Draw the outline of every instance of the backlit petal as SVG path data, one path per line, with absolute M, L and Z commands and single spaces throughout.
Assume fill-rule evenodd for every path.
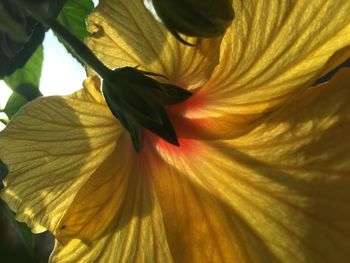
M 350 70 L 343 70 L 329 83 L 310 89 L 270 117 L 261 125 L 245 136 L 229 141 L 204 142 L 184 139 L 180 139 L 180 149 L 155 138 L 155 150 L 159 152 L 163 160 L 168 163 L 167 172 L 153 176 L 163 213 L 170 249 L 174 255 L 184 255 L 185 260 L 180 262 L 193 262 L 199 258 L 199 250 L 204 256 L 200 262 L 312 262 L 347 262 L 350 255 L 350 139 L 350 106 L 348 102 L 350 91 L 348 84 L 350 80 Z
M 107 158 L 81 187 L 77 193 L 72 203 L 65 213 L 55 234 L 55 238 L 68 237 L 79 238 L 85 240 L 93 240 L 101 236 L 108 227 L 121 208 L 127 187 L 131 166 L 130 164 L 131 160 L 126 158 L 121 162 L 122 156 L 128 156 L 126 147 L 122 147 L 119 143 L 115 151 Z
M 119 1 L 101 0 L 97 8 L 90 16 L 88 20 L 89 30 L 94 33 L 86 40 L 88 45 L 102 61 L 112 68 L 127 66 L 135 67 L 140 65 L 140 69 L 157 73 L 162 74 L 168 78 L 172 83 L 186 87 L 193 85 L 198 86 L 204 83 L 209 77 L 214 67 L 218 63 L 220 39 L 203 39 L 201 40 L 185 38 L 189 42 L 198 43 L 195 47 L 187 46 L 181 43 L 172 36 L 160 22 L 156 20 L 150 12 L 145 7 L 142 0 L 123 0 Z
M 144 156 L 137 155 L 134 150 L 129 137 L 124 134 L 120 139 L 116 150 L 85 184 L 73 202 L 62 221 L 66 228 L 58 231 L 58 242 L 51 258 L 52 262 L 100 262 L 104 263 L 125 262 L 173 262 L 168 248 L 163 223 L 163 218 L 159 206 L 157 197 L 154 192 L 152 185 L 148 159 Z
M 205 170 L 212 163 L 206 158 L 196 158 L 192 156 L 193 160 L 181 158 L 172 157 L 177 160 L 174 168 L 163 161 L 158 159 L 153 160 L 154 170 L 157 171 L 152 177 L 163 214 L 165 230 L 170 251 L 173 257 L 174 262 L 184 263 L 199 262 L 207 263 L 236 262 L 259 262 L 246 260 L 251 258 L 255 258 L 255 255 L 249 255 L 249 241 L 258 251 L 262 249 L 258 246 L 262 243 L 258 238 L 246 238 L 243 234 L 251 228 L 245 224 L 240 217 L 229 205 L 224 203 L 194 180 L 191 180 L 187 177 L 194 172 L 193 167 L 197 167 L 196 172 L 200 172 L 199 176 L 207 177 L 219 175 L 211 170 Z M 197 150 L 204 151 L 208 149 L 204 147 Z M 206 154 L 218 154 L 212 151 Z M 200 162 L 205 162 L 202 168 Z
M 8 167 L 9 173 L 4 183 L 6 187 L 1 196 L 17 214 L 17 218 L 28 223 L 35 232 L 42 231 L 46 228 L 52 231 L 56 228 L 61 218 L 76 194 L 89 177 L 103 162 L 113 150 L 120 134 L 121 130 L 96 88 L 99 84 L 98 78 L 90 78 L 85 83 L 85 88 L 69 96 L 41 98 L 32 102 L 19 112 L 0 135 L 0 158 Z
M 214 104 L 199 92 L 193 94 L 190 98 L 181 103 L 167 107 L 167 109 L 173 124 L 176 129 L 176 133 L 179 138 L 210 140 L 227 139 L 231 139 L 246 133 L 250 131 L 259 124 L 259 119 L 262 119 L 267 113 L 256 111 L 258 112 L 247 113 L 243 112 L 233 113 L 231 111 L 230 104 L 225 110 L 219 111 L 221 112 L 208 110 L 208 107 L 215 106 L 215 101 Z
M 246 1 L 234 0 L 235 17 L 234 22 L 222 41 L 220 63 L 216 69 L 211 80 L 201 92 L 213 102 L 207 106 L 213 111 L 226 111 L 229 104 L 231 112 L 252 113 L 258 111 L 264 111 L 279 104 L 289 97 L 312 83 L 323 74 L 343 61 L 348 56 L 338 56 L 331 58 L 336 52 L 350 45 L 350 2 L 346 0 L 335 1 L 331 0 L 318 0 L 314 1 L 296 0 L 280 0 L 266 1 L 250 0 Z M 348 48 L 343 54 L 350 54 Z

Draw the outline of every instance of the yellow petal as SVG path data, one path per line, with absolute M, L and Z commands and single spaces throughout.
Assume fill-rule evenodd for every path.
M 327 63 L 320 75 L 322 76 L 328 73 L 334 69 L 345 61 L 349 59 L 350 55 L 350 46 L 347 46 L 340 50 L 335 53 Z
M 172 258 L 168 247 L 163 224 L 163 217 L 158 203 L 158 199 L 153 189 L 151 180 L 151 173 L 147 156 L 136 155 L 131 142 L 128 136 L 122 136 L 119 141 L 117 149 L 110 157 L 82 188 L 76 197 L 72 205 L 62 220 L 66 227 L 59 235 L 51 260 L 53 262 L 99 262 L 103 263 L 126 262 L 172 262 Z M 99 236 L 94 233 L 95 229 Z
M 145 7 L 142 0 L 123 0 L 119 1 L 105 0 L 101 0 L 97 8 L 90 16 L 88 20 L 88 25 L 89 29 L 93 34 L 87 38 L 86 43 L 102 61 L 112 68 L 127 66 L 138 67 L 144 70 L 162 74 L 168 78 L 170 82 L 186 87 L 192 85 L 196 87 L 203 84 L 209 77 L 213 69 L 218 64 L 219 48 L 220 39 L 205 39 L 199 40 L 186 38 L 187 42 L 197 43 L 196 47 L 186 46 L 174 38 L 159 21 L 155 20 L 152 14 Z
M 118 145 L 113 153 L 101 163 L 97 170 L 94 172 L 77 193 L 72 203 L 65 213 L 55 234 L 56 238 L 66 237 L 79 238 L 85 240 L 92 240 L 98 238 L 105 231 L 121 208 L 128 184 L 128 176 L 131 172 L 132 155 L 130 153 L 130 139 L 126 133 L 118 141 Z
M 324 73 L 344 60 L 346 56 L 331 58 L 336 52 L 350 45 L 350 2 L 346 0 L 335 1 L 331 0 L 318 0 L 314 1 L 298 0 L 265 1 L 251 0 L 246 1 L 234 0 L 235 18 L 231 27 L 227 32 L 222 42 L 221 48 L 220 65 L 216 68 L 211 80 L 202 91 L 215 102 L 210 106 L 212 111 L 228 111 L 226 105 L 230 105 L 230 112 L 253 112 L 266 110 L 279 104 L 304 87 L 311 84 Z M 349 54 L 349 47 L 345 53 Z
M 29 104 L 19 112 L 0 135 L 0 158 L 8 167 L 9 173 L 4 183 L 6 187 L 1 196 L 17 214 L 18 219 L 27 223 L 37 232 L 42 231 L 46 228 L 52 231 L 56 228 L 65 211 L 74 198 L 75 194 L 113 150 L 121 131 L 115 119 L 104 102 L 100 94 L 96 89 L 99 85 L 97 78 L 90 78 L 85 83 L 85 88 L 70 96 L 41 98 Z
M 248 134 L 230 141 L 203 142 L 192 140 L 180 139 L 180 149 L 155 138 L 155 150 L 159 152 L 162 160 L 168 163 L 167 172 L 153 176 L 163 213 L 170 249 L 173 255 L 183 255 L 185 260 L 178 259 L 177 262 L 195 262 L 200 257 L 199 250 L 203 256 L 200 262 L 310 262 L 347 262 L 350 256 L 350 139 L 350 105 L 348 101 L 350 94 L 348 86 L 350 79 L 350 70 L 343 70 L 329 83 L 310 89 L 270 117 L 261 125 Z
M 167 107 L 167 110 L 173 125 L 175 127 L 178 138 L 209 140 L 226 139 L 231 139 L 248 132 L 259 124 L 258 120 L 262 118 L 265 114 L 260 112 L 252 113 L 231 113 L 229 104 L 225 112 L 208 111 L 208 106 L 213 102 L 204 97 L 199 93 L 195 93 L 188 99 L 181 103 Z
M 163 215 L 165 229 L 167 240 L 174 262 L 182 263 L 201 262 L 205 263 L 238 262 L 259 262 L 257 261 L 245 261 L 250 258 L 248 249 L 244 248 L 252 241 L 255 246 L 259 245 L 259 240 L 249 240 L 241 234 L 249 230 L 249 227 L 241 223 L 241 218 L 231 207 L 222 202 L 209 191 L 196 182 L 189 180 L 188 173 L 193 173 L 187 165 L 191 165 L 190 163 L 186 164 L 181 162 L 197 162 L 193 165 L 199 168 L 194 172 L 200 172 L 200 176 L 219 176 L 210 170 L 205 170 L 210 164 L 206 165 L 209 159 L 205 158 L 201 161 L 205 162 L 205 168 L 201 169 L 199 161 L 201 157 L 197 159 L 192 156 L 193 160 L 187 159 L 178 159 L 174 157 L 176 164 L 175 170 L 170 164 L 164 164 L 164 160 L 152 161 L 156 164 L 154 168 L 157 173 L 152 176 L 158 198 Z M 199 149 L 204 151 L 208 149 L 203 147 Z M 217 154 L 212 151 L 211 154 Z

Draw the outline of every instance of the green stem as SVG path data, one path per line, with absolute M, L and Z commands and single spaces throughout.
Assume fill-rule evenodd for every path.
M 58 22 L 54 19 L 49 17 L 39 8 L 34 5 L 29 4 L 27 0 L 15 0 L 27 9 L 31 14 L 33 16 L 43 24 L 48 27 L 52 29 L 60 38 L 64 40 L 71 49 L 82 62 L 93 69 L 100 77 L 104 79 L 108 79 L 112 71 L 97 58 L 94 54 L 85 44 Z
M 48 26 L 67 43 L 74 52 L 81 60 L 84 63 L 90 67 L 99 75 L 103 78 L 107 79 L 108 74 L 112 71 L 102 63 L 87 46 L 70 32 L 64 27 L 54 19 L 46 19 L 46 25 Z

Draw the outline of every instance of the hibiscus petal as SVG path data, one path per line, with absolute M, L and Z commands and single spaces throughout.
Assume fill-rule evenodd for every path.
M 8 166 L 9 174 L 4 182 L 5 188 L 1 196 L 17 214 L 18 219 L 27 223 L 35 232 L 42 231 L 46 228 L 52 231 L 57 227 L 58 223 L 79 189 L 89 177 L 94 172 L 113 150 L 120 134 L 121 130 L 96 88 L 99 84 L 98 78 L 90 78 L 85 83 L 85 88 L 69 96 L 41 98 L 30 103 L 19 112 L 0 135 L 0 158 Z
M 290 0 L 272 1 L 266 1 L 250 0 L 246 1 L 234 0 L 233 4 L 235 11 L 235 20 L 222 41 L 220 63 L 216 69 L 211 80 L 201 92 L 213 102 L 207 106 L 213 111 L 220 111 L 227 112 L 227 105 L 230 105 L 230 112 L 253 112 L 267 110 L 280 104 L 292 94 L 311 84 L 323 74 L 342 62 L 348 57 L 337 54 L 335 58 L 331 58 L 336 52 L 347 47 L 343 54 L 349 54 L 350 36 L 350 2 L 346 0 L 335 1 L 331 0 L 321 1 Z
M 88 20 L 88 25 L 89 29 L 93 34 L 85 40 L 87 44 L 102 61 L 112 68 L 127 66 L 135 67 L 138 66 L 143 70 L 161 74 L 167 77 L 171 83 L 186 87 L 191 86 L 197 87 L 203 84 L 210 76 L 213 69 L 218 64 L 219 48 L 220 39 L 216 38 L 208 39 L 191 39 L 184 37 L 186 41 L 196 43 L 195 47 L 184 45 L 174 38 L 159 21 L 155 20 L 152 14 L 145 7 L 142 0 L 123 0 L 119 1 L 101 0 L 97 8 L 90 16 Z
M 182 103 L 166 107 L 176 132 L 178 138 L 208 140 L 231 139 L 246 133 L 251 130 L 259 124 L 258 120 L 262 118 L 265 114 L 261 112 L 245 113 L 234 113 L 230 112 L 230 106 L 229 104 L 225 112 L 208 111 L 208 106 L 213 104 L 205 98 L 200 93 L 196 93 Z
M 350 107 L 348 100 L 350 93 L 348 86 L 350 79 L 350 70 L 343 70 L 330 82 L 310 89 L 264 121 L 265 122 L 248 134 L 231 141 L 204 142 L 192 140 L 180 140 L 180 148 L 173 147 L 159 139 L 154 139 L 156 150 L 167 164 L 169 172 L 153 176 L 163 213 L 170 249 L 174 255 L 183 255 L 187 262 L 192 262 L 199 258 L 198 251 L 202 252 L 203 258 L 200 262 L 288 262 L 347 262 L 350 256 L 350 143 L 348 139 L 350 132 Z
M 82 188 L 64 217 L 62 221 L 67 227 L 59 234 L 55 249 L 51 258 L 52 262 L 101 262 L 106 263 L 111 262 L 172 262 L 172 258 L 168 248 L 163 224 L 163 220 L 157 198 L 152 187 L 148 156 L 136 155 L 130 140 L 125 134 L 119 141 L 116 150 Z
M 336 67 L 341 66 L 341 64 L 347 61 L 350 57 L 350 47 L 348 46 L 336 52 L 327 63 L 320 75 L 321 76 L 325 75 L 333 70 L 336 70 Z
M 72 203 L 65 213 L 55 234 L 56 239 L 63 237 L 73 237 L 85 240 L 92 240 L 97 238 L 105 231 L 117 214 L 121 207 L 127 187 L 127 177 L 130 173 L 130 164 L 131 160 L 127 151 L 129 147 L 123 147 L 119 142 L 115 151 L 107 158 L 81 187 L 75 197 Z M 124 138 L 125 141 L 130 138 Z M 124 155 L 125 159 L 121 160 Z
M 192 173 L 192 168 L 181 162 L 197 162 L 193 165 L 201 166 L 198 162 L 200 158 L 192 160 L 174 157 L 174 160 L 177 164 L 175 168 L 168 164 L 164 164 L 163 160 L 153 160 L 154 170 L 158 173 L 153 175 L 152 180 L 154 183 L 163 216 L 167 240 L 174 262 L 184 263 L 197 262 L 209 263 L 234 262 L 259 262 L 254 254 L 249 256 L 250 251 L 246 247 L 250 243 L 256 247 L 256 254 L 262 249 L 257 246 L 263 243 L 257 238 L 248 238 L 242 235 L 249 230 L 249 226 L 244 225 L 241 221 L 240 215 L 235 213 L 233 209 L 218 199 L 196 182 L 189 180 L 187 172 Z M 218 176 L 209 170 L 205 171 L 199 167 L 195 172 L 199 172 L 204 176 Z M 202 161 L 206 162 L 211 161 L 204 158 Z M 264 255 L 260 259 L 263 263 Z M 201 150 L 207 150 L 204 146 Z

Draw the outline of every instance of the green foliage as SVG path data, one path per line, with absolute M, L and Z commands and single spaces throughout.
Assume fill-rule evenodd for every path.
M 0 30 L 4 32 L 9 35 L 9 37 L 16 41 L 20 42 L 22 41 L 26 41 L 27 35 L 24 28 L 21 23 L 20 23 L 13 18 L 3 4 L 0 1 Z
M 88 32 L 86 28 L 85 20 L 88 15 L 94 7 L 93 0 L 68 0 L 61 12 L 57 18 L 60 23 L 68 29 L 77 37 L 81 40 L 88 36 Z
M 39 89 L 39 85 L 41 74 L 43 59 L 43 48 L 41 44 L 33 55 L 23 68 L 18 69 L 10 76 L 4 79 L 6 83 L 14 92 L 8 101 L 5 107 L 4 111 L 11 119 L 15 113 L 29 101 L 41 96 Z
M 23 96 L 16 93 L 13 93 L 9 99 L 4 109 L 4 111 L 10 119 L 14 116 L 17 111 L 25 105 L 28 101 Z
M 22 85 L 25 84 L 30 84 L 37 87 L 39 86 L 42 67 L 43 59 L 43 49 L 42 45 L 40 45 L 35 52 L 28 62 L 27 62 L 23 68 L 18 69 L 10 76 L 4 78 L 5 81 L 8 86 L 15 91 Z
M 76 37 L 82 41 L 89 35 L 86 26 L 86 19 L 87 17 L 93 9 L 94 5 L 92 0 L 68 0 L 66 4 L 57 18 L 57 21 Z M 77 61 L 83 64 L 70 47 L 60 36 L 56 35 L 61 43 L 62 43 L 70 54 L 77 59 Z
M 2 233 L 3 237 L 6 237 L 7 242 L 4 242 L 4 239 L 0 240 L 0 262 L 26 262 L 30 263 L 35 261 L 33 259 L 34 245 L 34 239 L 33 235 L 30 230 L 26 225 L 15 220 L 15 215 L 7 206 L 3 201 L 0 201 L 0 226 Z M 7 260 L 11 259 L 11 261 Z
M 34 52 L 44 39 L 45 29 L 38 21 L 31 17 L 17 4 L 13 1 L 3 0 L 0 6 L 2 10 L 2 13 L 6 14 L 0 21 L 2 27 L 6 27 L 8 30 L 0 30 L 0 79 L 11 74 L 17 69 L 23 67 Z M 18 29 L 13 30 L 14 27 Z
M 35 5 L 38 7 L 36 8 L 41 8 L 45 14 L 49 17 L 54 18 L 56 18 L 67 1 L 68 0 L 26 0 L 27 3 L 28 1 L 31 5 Z

